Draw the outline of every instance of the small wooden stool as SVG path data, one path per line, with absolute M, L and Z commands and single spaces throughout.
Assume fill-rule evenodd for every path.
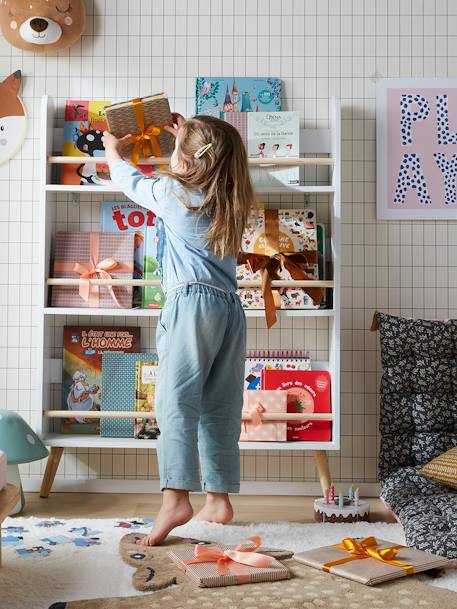
M 19 488 L 11 484 L 7 484 L 5 488 L 0 491 L 0 529 L 3 521 L 9 514 L 14 507 L 20 499 L 20 492 Z M 0 568 L 2 563 L 1 546 L 1 529 L 0 532 Z

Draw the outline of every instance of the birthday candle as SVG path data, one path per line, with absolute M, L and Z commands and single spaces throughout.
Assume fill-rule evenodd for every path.
M 339 509 L 342 509 L 344 505 L 344 497 L 342 492 L 339 492 Z
M 334 484 L 332 481 L 331 484 L 329 494 L 329 498 L 332 503 L 334 501 L 335 493 Z
M 357 488 L 355 489 L 354 502 L 355 506 L 359 506 L 359 488 Z
M 354 488 L 352 483 L 349 488 L 348 497 L 349 497 L 349 501 L 352 503 L 353 500 Z
M 330 490 L 327 488 L 325 488 L 323 492 L 324 494 L 324 502 L 325 504 L 329 504 L 329 498 Z

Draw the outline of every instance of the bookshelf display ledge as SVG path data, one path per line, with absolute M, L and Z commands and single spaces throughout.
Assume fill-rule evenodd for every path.
M 38 326 L 38 378 L 35 404 L 36 430 L 50 448 L 50 452 L 40 492 L 41 497 L 48 497 L 64 448 L 119 449 L 155 449 L 157 441 L 128 438 L 109 438 L 92 435 L 56 433 L 53 421 L 60 420 L 57 409 L 50 415 L 45 405 L 58 403 L 60 379 L 57 368 L 61 369 L 61 361 L 49 357 L 49 335 L 54 331 L 55 316 L 93 316 L 100 324 L 100 317 L 110 323 L 111 317 L 159 317 L 160 309 L 123 309 L 53 308 L 48 306 L 49 286 L 61 281 L 47 276 L 51 265 L 51 245 L 56 229 L 59 205 L 66 201 L 56 195 L 60 193 L 72 195 L 74 205 L 83 205 L 80 194 L 107 193 L 123 194 L 116 186 L 109 182 L 103 185 L 63 185 L 54 183 L 52 170 L 56 165 L 81 163 L 83 157 L 62 157 L 54 153 L 62 147 L 62 129 L 56 127 L 57 115 L 54 101 L 45 94 L 41 104 L 40 161 L 39 191 L 40 195 L 40 277 L 42 300 L 40 320 Z M 313 362 L 313 368 L 329 370 L 331 378 L 332 412 L 329 418 L 332 423 L 332 440 L 325 442 L 239 442 L 242 450 L 314 451 L 314 457 L 321 484 L 325 488 L 331 484 L 326 451 L 340 449 L 340 227 L 341 215 L 340 190 L 341 148 L 340 125 L 340 101 L 334 97 L 329 102 L 329 129 L 302 129 L 300 133 L 301 158 L 291 159 L 249 159 L 252 166 L 297 166 L 322 168 L 329 172 L 329 183 L 305 183 L 294 186 L 283 185 L 257 188 L 259 194 L 278 195 L 287 194 L 291 195 L 326 194 L 329 201 L 329 248 L 332 281 L 289 282 L 291 287 L 321 286 L 331 290 L 333 302 L 331 309 L 284 309 L 276 311 L 279 317 L 328 317 L 328 362 Z M 247 317 L 264 317 L 264 309 L 245 310 Z M 147 285 L 144 280 L 129 281 L 131 285 Z M 250 282 L 245 287 L 257 287 L 257 282 Z M 149 159 L 149 163 L 158 164 L 158 159 Z M 100 280 L 93 280 L 93 284 L 104 285 Z

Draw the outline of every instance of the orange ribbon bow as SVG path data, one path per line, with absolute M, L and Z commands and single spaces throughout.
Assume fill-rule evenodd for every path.
M 131 161 L 135 166 L 138 164 L 140 157 L 147 158 L 153 156 L 158 157 L 162 157 L 162 150 L 159 144 L 157 137 L 162 131 L 161 127 L 152 123 L 146 126 L 142 109 L 142 101 L 139 97 L 132 100 L 137 123 L 141 132 L 133 135 L 125 142 L 126 146 L 133 144 L 131 156 Z
M 356 560 L 371 558 L 381 561 L 390 565 L 400 567 L 406 570 L 407 575 L 411 575 L 415 572 L 413 565 L 404 563 L 395 559 L 399 548 L 405 547 L 401 545 L 395 545 L 377 549 L 378 543 L 375 537 L 371 536 L 361 540 L 349 537 L 344 539 L 341 544 L 336 544 L 335 547 L 342 549 L 348 552 L 350 556 L 324 564 L 322 568 L 325 572 L 330 572 L 331 568 L 334 566 Z
M 254 427 L 258 427 L 263 424 L 263 420 L 261 414 L 266 411 L 265 407 L 258 401 L 252 408 L 243 408 L 243 413 L 251 415 L 251 422 Z M 247 425 L 249 421 L 243 421 L 244 425 L 245 432 L 247 433 Z
M 265 254 L 241 252 L 238 257 L 238 264 L 248 264 L 252 274 L 261 270 L 262 280 L 262 292 L 264 299 L 267 327 L 270 328 L 277 322 L 276 309 L 282 308 L 279 290 L 271 287 L 271 280 L 280 279 L 279 272 L 282 268 L 286 269 L 294 280 L 311 280 L 315 277 L 308 275 L 301 267 L 317 263 L 317 251 L 297 252 L 281 252 L 279 242 L 279 219 L 277 210 L 265 210 Z M 316 305 L 320 304 L 324 293 L 323 288 L 302 288 L 312 299 Z
M 195 558 L 182 563 L 181 568 L 186 571 L 188 565 L 202 563 L 217 563 L 217 571 L 218 575 L 223 576 L 234 574 L 238 583 L 247 583 L 251 582 L 251 576 L 248 567 L 252 567 L 265 568 L 270 566 L 275 562 L 275 558 L 256 552 L 263 542 L 259 536 L 253 536 L 248 538 L 254 545 L 247 546 L 243 544 L 239 544 L 232 550 L 223 550 L 217 547 L 209 547 L 205 545 L 195 545 Z

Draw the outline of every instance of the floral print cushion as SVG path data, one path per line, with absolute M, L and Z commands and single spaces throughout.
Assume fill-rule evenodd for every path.
M 379 313 L 377 317 L 380 333 L 383 372 L 380 391 L 380 424 L 381 440 L 379 464 L 382 497 L 399 518 L 404 527 L 407 543 L 412 546 L 451 558 L 457 558 L 457 492 L 418 475 L 418 469 L 440 454 L 457 445 L 457 320 L 439 321 L 406 319 Z

